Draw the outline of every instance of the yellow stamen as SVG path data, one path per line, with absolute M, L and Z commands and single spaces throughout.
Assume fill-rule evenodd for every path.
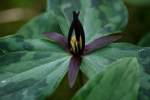
M 77 40 L 75 36 L 72 36 L 71 39 L 71 44 L 73 52 L 76 52 L 76 47 L 78 51 L 78 45 Z

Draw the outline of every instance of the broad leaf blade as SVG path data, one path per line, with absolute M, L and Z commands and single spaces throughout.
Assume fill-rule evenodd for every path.
M 17 32 L 17 34 L 10 36 L 4 37 L 0 39 L 0 61 L 1 59 L 0 66 L 0 99 L 3 100 L 11 100 L 12 98 L 16 100 L 36 100 L 40 98 L 40 97 L 44 97 L 51 94 L 57 87 L 59 84 L 61 80 L 67 71 L 70 58 L 70 56 L 66 53 L 64 51 L 60 46 L 50 40 L 47 40 L 45 36 L 42 34 L 45 32 L 51 32 L 56 31 L 62 33 L 58 24 L 58 20 L 60 20 L 61 16 L 57 18 L 55 14 L 51 12 L 46 12 L 48 13 L 42 14 L 43 15 L 37 17 L 28 23 Z
M 137 61 L 136 58 L 125 58 L 121 59 L 108 66 L 106 70 L 97 74 L 93 79 L 89 80 L 89 82 L 74 96 L 73 100 L 137 100 L 137 96 L 139 84 L 139 66 Z
M 64 19 L 66 19 L 66 23 L 71 23 L 72 17 L 72 11 L 75 10 L 80 10 L 80 18 L 84 28 L 86 35 L 86 41 L 89 42 L 93 40 L 98 37 L 100 37 L 104 35 L 113 34 L 111 33 L 119 32 L 124 28 L 127 23 L 127 18 L 128 20 L 127 14 L 128 16 L 127 11 L 124 4 L 123 5 L 123 0 L 83 0 L 85 1 L 79 0 L 56 0 L 47 0 L 48 2 L 48 11 L 54 11 L 57 15 L 64 16 Z M 61 26 L 65 23 L 59 23 L 60 26 Z M 60 27 L 62 28 L 68 28 L 66 27 Z M 68 30 L 66 29 L 61 29 L 64 30 Z M 67 20 L 68 18 L 68 22 Z M 66 32 L 65 34 L 67 34 Z
M 3 53 L 1 54 L 0 55 L 2 55 L 6 54 L 10 52 L 23 51 L 44 51 L 59 52 L 64 52 L 63 48 L 62 48 L 57 44 L 53 42 L 48 40 L 38 39 L 27 39 L 21 36 L 6 36 L 8 37 L 4 37 L 0 39 L 0 51 Z
M 4 59 L 4 62 L 0 62 L 1 67 L 0 68 L 0 99 L 3 100 L 11 100 L 12 98 L 15 100 L 38 100 L 40 96 L 41 97 L 44 97 L 51 94 L 56 88 L 59 84 L 61 80 L 64 76 L 68 69 L 68 66 L 70 58 L 67 54 L 63 53 L 53 52 L 38 52 L 20 51 L 22 52 L 9 53 L 11 54 L 4 55 L 0 57 L 1 60 Z
M 35 18 L 30 21 L 20 29 L 17 33 L 17 35 L 23 36 L 24 38 L 41 39 L 45 39 L 45 37 L 43 33 L 48 32 L 55 32 L 62 33 L 58 22 L 60 21 L 57 21 L 61 19 L 61 16 L 59 16 L 55 15 L 51 10 L 51 12 L 47 12 Z
M 87 78 L 92 78 L 95 74 L 105 69 L 106 68 L 105 66 L 110 64 L 115 61 L 121 58 L 128 57 L 137 57 L 138 53 L 138 51 L 140 48 L 134 45 L 126 43 L 116 43 L 109 45 L 106 47 L 98 50 L 88 55 L 84 56 L 81 67 L 82 72 L 87 76 L 89 77 Z
M 149 100 L 150 98 L 150 80 L 149 82 L 150 78 L 150 48 L 144 48 L 140 50 L 139 53 L 139 62 L 141 65 L 141 73 L 140 77 L 141 75 L 140 86 L 139 96 L 138 100 Z

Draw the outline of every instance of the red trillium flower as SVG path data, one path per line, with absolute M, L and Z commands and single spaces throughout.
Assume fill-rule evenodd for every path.
M 120 34 L 116 34 L 102 37 L 99 37 L 90 43 L 86 44 L 85 41 L 85 35 L 83 27 L 79 19 L 79 16 L 80 12 L 73 11 L 73 18 L 69 31 L 68 35 L 68 39 L 61 34 L 54 32 L 48 33 L 44 33 L 46 36 L 55 42 L 59 44 L 68 52 L 72 55 L 69 66 L 68 78 L 70 87 L 74 87 L 73 86 L 77 77 L 82 59 L 84 59 L 84 55 L 91 53 L 96 50 L 102 48 L 115 41 L 116 41 L 121 38 L 121 36 Z

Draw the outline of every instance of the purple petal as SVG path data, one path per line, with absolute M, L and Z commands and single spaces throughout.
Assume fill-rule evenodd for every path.
M 59 44 L 65 49 L 67 50 L 68 48 L 67 40 L 64 36 L 60 34 L 55 32 L 50 32 L 52 33 L 44 33 L 44 35 L 48 37 L 50 39 Z
M 69 67 L 68 78 L 69 82 L 69 86 L 72 88 L 74 85 L 79 71 L 81 62 L 81 57 L 77 57 L 73 56 L 70 61 Z
M 98 38 L 93 41 L 85 46 L 84 54 L 88 54 L 96 50 L 108 45 L 109 44 L 118 40 L 122 37 L 119 33 L 119 36 L 118 34 L 116 35 L 111 35 Z

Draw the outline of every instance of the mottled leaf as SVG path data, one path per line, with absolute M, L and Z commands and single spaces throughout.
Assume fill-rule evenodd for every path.
M 134 45 L 126 43 L 116 43 L 112 44 L 107 46 L 108 47 L 102 48 L 90 54 L 83 57 L 83 59 L 81 67 L 82 72 L 85 73 L 86 76 L 88 76 L 88 78 L 92 78 L 95 74 L 103 70 L 104 68 L 105 70 L 105 65 L 108 65 L 117 60 L 124 57 L 137 57 L 138 51 L 140 48 Z
M 59 84 L 62 79 L 66 73 L 67 72 L 69 63 L 70 57 L 68 54 L 59 52 L 37 51 L 22 51 L 18 52 L 8 53 L 0 57 L 0 100 L 12 100 L 13 97 L 13 100 L 37 100 L 46 96 L 52 94 Z
M 6 37 L 0 38 L 0 49 L 1 53 L 0 55 L 7 54 L 9 52 L 24 51 L 46 51 L 57 52 L 55 51 L 60 52 L 64 52 L 64 49 L 62 48 L 57 44 L 53 42 L 48 40 L 38 39 L 27 39 L 21 36 L 8 36 Z
M 123 0 L 62 0 L 47 0 L 48 2 L 48 11 L 54 11 L 54 13 L 58 15 L 63 16 L 63 18 L 66 22 L 65 25 L 67 27 L 61 27 L 62 30 L 67 30 L 68 26 L 71 24 L 72 16 L 72 11 L 76 10 L 80 10 L 80 19 L 83 25 L 86 35 L 86 41 L 89 42 L 98 37 L 100 37 L 104 35 L 113 34 L 111 33 L 119 32 L 124 28 L 127 23 L 127 13 L 125 5 L 123 4 Z M 63 26 L 64 24 L 65 23 L 59 23 L 60 26 Z M 67 22 L 68 25 L 66 25 Z M 67 34 L 67 32 L 64 33 Z
M 82 88 L 77 93 L 74 97 L 73 100 L 137 100 L 137 96 L 139 85 L 139 65 L 136 58 L 124 58 L 119 60 L 118 60 L 107 67 L 107 69 L 97 74 L 97 75 L 87 82 L 87 84 Z
M 150 48 L 144 48 L 140 50 L 139 53 L 139 62 L 141 65 L 141 75 L 140 73 L 141 78 L 140 87 L 139 96 L 138 100 L 150 100 Z

